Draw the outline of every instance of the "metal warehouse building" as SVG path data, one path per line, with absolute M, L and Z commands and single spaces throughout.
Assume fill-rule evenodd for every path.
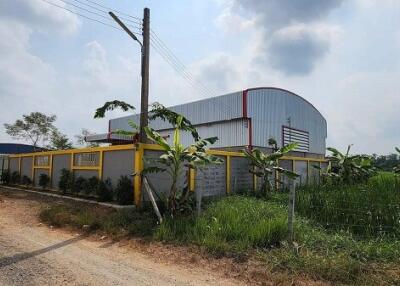
M 246 147 L 268 148 L 267 140 L 273 137 L 278 143 L 279 147 L 290 142 L 298 142 L 297 156 L 306 157 L 323 157 L 325 153 L 327 132 L 327 124 L 325 119 L 319 111 L 309 102 L 297 94 L 284 89 L 272 87 L 263 87 L 259 88 L 252 88 L 241 91 L 171 107 L 170 109 L 184 115 L 195 125 L 201 137 L 218 136 L 219 140 L 212 148 L 231 149 L 237 150 Z M 118 130 L 132 130 L 127 121 L 130 120 L 139 123 L 139 115 L 134 115 L 109 120 L 109 134 L 100 134 L 88 137 L 87 141 L 105 141 L 105 139 L 123 139 L 111 132 Z M 172 138 L 173 131 L 168 123 L 160 120 L 150 121 L 150 126 L 160 132 L 160 134 L 168 138 Z M 183 144 L 190 144 L 193 140 L 190 134 L 184 134 L 182 138 Z

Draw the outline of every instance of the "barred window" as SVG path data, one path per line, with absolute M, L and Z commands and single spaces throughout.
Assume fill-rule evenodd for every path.
M 35 165 L 38 166 L 49 166 L 49 157 L 48 155 L 45 155 L 41 156 L 36 156 L 35 159 Z
M 289 126 L 284 126 L 282 127 L 283 137 L 283 144 L 286 145 L 292 143 L 298 143 L 298 145 L 295 151 L 306 152 L 310 151 L 309 150 L 309 133 L 306 131 L 300 130 L 295 128 L 287 127 Z
M 98 164 L 98 153 L 94 152 L 92 153 L 81 153 L 75 154 L 74 163 L 75 166 L 97 166 Z

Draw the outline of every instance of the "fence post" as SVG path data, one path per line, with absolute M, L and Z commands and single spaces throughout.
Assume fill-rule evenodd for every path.
M 226 157 L 226 192 L 229 193 L 231 192 L 231 158 L 228 154 Z
M 136 174 L 134 177 L 134 200 L 136 207 L 140 207 L 141 205 L 141 196 L 142 180 L 143 162 L 144 150 L 143 145 L 139 143 L 136 147 L 135 151 L 134 166 L 134 173 Z
M 294 239 L 294 230 L 293 228 L 295 216 L 294 212 L 295 210 L 295 185 L 292 179 L 290 179 L 289 182 L 289 197 L 288 216 L 288 234 L 289 242 L 292 243 L 293 243 Z

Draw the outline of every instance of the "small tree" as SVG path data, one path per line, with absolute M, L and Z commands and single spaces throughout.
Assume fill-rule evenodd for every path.
M 16 120 L 14 124 L 4 124 L 5 130 L 6 128 L 6 133 L 16 139 L 21 139 L 26 140 L 31 142 L 34 147 L 38 146 L 39 142 L 43 143 L 47 141 L 50 135 L 52 130 L 55 128 L 53 124 L 56 119 L 55 115 L 48 116 L 42 113 L 38 112 L 32 112 L 28 115 L 23 115 L 22 121 L 21 119 Z
M 289 170 L 287 170 L 279 166 L 278 160 L 282 157 L 289 152 L 293 150 L 297 147 L 297 143 L 292 143 L 282 147 L 283 148 L 278 148 L 275 140 L 271 138 L 268 143 L 272 148 L 272 154 L 267 154 L 258 149 L 248 150 L 250 149 L 245 149 L 244 152 L 245 156 L 250 160 L 252 169 L 249 171 L 261 179 L 260 195 L 267 196 L 270 194 L 273 189 L 271 181 L 271 176 L 273 176 L 275 172 L 286 175 L 291 179 L 295 179 L 299 175 Z
M 367 181 L 368 179 L 376 173 L 376 169 L 373 166 L 373 162 L 371 157 L 364 155 L 350 155 L 351 145 L 349 145 L 345 154 L 332 147 L 329 147 L 326 149 L 332 153 L 329 157 L 330 165 L 326 171 L 322 173 L 323 177 L 330 179 L 328 182 L 339 183 L 351 184 L 363 182 Z M 316 169 L 322 169 L 318 166 L 314 166 Z
M 62 150 L 71 149 L 73 148 L 72 144 L 67 136 L 68 135 L 63 134 L 56 129 L 53 129 L 50 138 L 50 143 L 49 149 Z
M 200 165 L 204 165 L 212 163 L 222 163 L 221 159 L 215 156 L 206 153 L 205 148 L 209 145 L 213 144 L 219 139 L 216 137 L 201 139 L 197 131 L 188 119 L 181 115 L 166 108 L 162 105 L 158 103 L 154 103 L 151 109 L 149 119 L 151 120 L 160 119 L 168 122 L 174 127 L 174 135 L 172 144 L 170 144 L 157 132 L 150 127 L 146 127 L 145 131 L 149 139 L 162 148 L 165 153 L 155 161 L 164 166 L 161 168 L 152 166 L 144 170 L 143 174 L 136 174 L 141 176 L 149 172 L 157 172 L 164 171 L 168 173 L 172 180 L 169 193 L 167 195 L 167 199 L 166 206 L 171 215 L 174 216 L 179 206 L 187 202 L 189 194 L 187 188 L 181 189 L 178 186 L 178 179 L 183 167 L 196 168 Z M 112 110 L 118 107 L 125 111 L 130 109 L 134 109 L 134 107 L 121 101 L 111 101 L 96 110 L 95 118 L 100 118 L 104 117 L 107 110 Z M 180 137 L 181 131 L 190 132 L 196 143 L 186 147 L 181 144 Z M 121 130 L 115 132 L 127 135 L 136 135 L 138 127 L 133 121 L 128 121 L 129 125 L 134 129 L 134 132 Z
M 149 139 L 161 147 L 164 152 L 157 161 L 163 165 L 163 168 L 149 168 L 150 171 L 166 171 L 171 178 L 172 181 L 169 192 L 167 195 L 167 208 L 171 215 L 174 216 L 178 207 L 187 201 L 189 192 L 178 188 L 178 181 L 179 175 L 184 166 L 194 169 L 201 165 L 222 163 L 222 159 L 213 155 L 207 154 L 205 148 L 209 145 L 213 144 L 219 139 L 216 137 L 201 139 L 196 130 L 189 120 L 182 115 L 172 111 L 157 103 L 155 103 L 151 111 L 150 121 L 158 118 L 162 120 L 167 121 L 174 127 L 174 135 L 171 145 L 157 132 L 150 127 L 146 127 L 145 131 Z M 180 141 L 181 131 L 190 132 L 195 141 L 193 144 L 185 147 Z

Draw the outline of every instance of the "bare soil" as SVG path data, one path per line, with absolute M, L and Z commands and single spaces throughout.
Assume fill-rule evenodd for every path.
M 50 203 L 54 203 L 54 199 L 23 192 L 0 189 L 0 286 L 5 285 L 329 285 L 323 282 L 312 281 L 305 277 L 298 276 L 294 278 L 284 273 L 269 273 L 263 265 L 254 260 L 237 261 L 229 258 L 216 259 L 203 254 L 197 249 L 187 247 L 167 245 L 153 242 L 146 242 L 137 239 L 111 240 L 98 235 L 89 235 L 71 230 L 52 228 L 41 224 L 38 219 L 38 214 L 42 208 Z

